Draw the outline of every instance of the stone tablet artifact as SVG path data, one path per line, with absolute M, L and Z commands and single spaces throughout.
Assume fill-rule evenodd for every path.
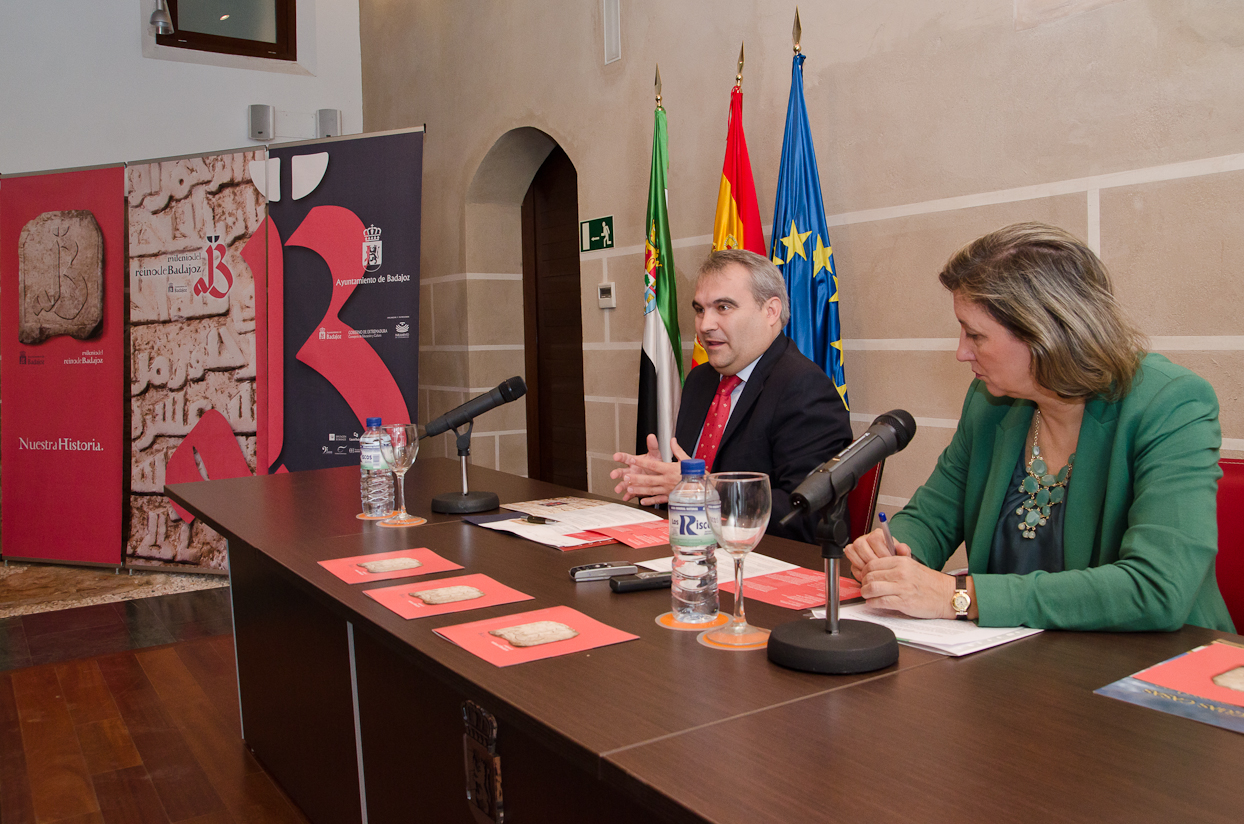
M 24 344 L 36 344 L 55 336 L 67 334 L 82 341 L 96 334 L 102 321 L 104 255 L 102 233 L 92 213 L 84 210 L 44 212 L 24 226 L 19 237 L 19 321 L 18 340 Z
M 515 647 L 529 647 L 571 639 L 578 636 L 578 632 L 569 626 L 559 622 L 551 621 L 539 621 L 490 631 L 492 635 L 500 637 Z
M 439 605 L 480 598 L 484 595 L 482 591 L 472 586 L 458 585 L 407 593 L 412 597 L 422 601 L 428 605 Z
M 358 566 L 373 574 L 390 572 L 417 568 L 422 566 L 422 562 L 416 559 L 407 557 L 400 557 L 359 563 Z
M 1215 685 L 1226 688 L 1244 692 L 1244 667 L 1236 667 L 1218 675 L 1214 676 L 1212 680 Z

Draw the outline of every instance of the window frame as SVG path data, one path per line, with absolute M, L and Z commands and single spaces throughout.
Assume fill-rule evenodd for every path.
M 170 35 L 155 35 L 155 41 L 157 45 L 189 50 L 293 62 L 297 60 L 296 0 L 273 0 L 276 13 L 277 39 L 274 43 L 181 30 L 178 24 L 178 0 L 165 0 L 175 31 Z

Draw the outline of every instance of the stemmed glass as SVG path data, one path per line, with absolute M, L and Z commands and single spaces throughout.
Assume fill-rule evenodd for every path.
M 743 587 L 743 565 L 745 557 L 762 539 L 770 519 L 772 504 L 770 480 L 767 474 L 755 472 L 725 472 L 710 474 L 707 479 L 706 510 L 708 521 L 719 546 L 733 557 L 735 576 L 735 609 L 733 618 L 727 626 L 705 633 L 704 640 L 712 644 L 734 647 L 760 646 L 766 644 L 769 631 L 749 625 L 746 620 Z
M 394 515 L 382 521 L 381 525 L 392 526 L 412 526 L 426 523 L 426 519 L 408 514 L 405 507 L 404 494 L 404 475 L 414 462 L 419 446 L 417 426 L 413 424 L 390 424 L 383 427 L 390 440 L 389 444 L 381 442 L 382 457 L 388 462 L 395 476 L 395 488 L 397 508 Z

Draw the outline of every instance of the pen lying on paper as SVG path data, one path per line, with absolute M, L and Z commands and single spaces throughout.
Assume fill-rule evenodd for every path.
M 878 520 L 882 531 L 886 541 L 887 547 L 891 555 L 898 555 L 895 541 L 888 525 L 887 518 L 884 512 L 878 514 Z

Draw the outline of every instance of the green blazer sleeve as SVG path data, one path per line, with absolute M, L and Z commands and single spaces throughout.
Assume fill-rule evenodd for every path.
M 910 544 L 917 559 L 938 570 L 961 541 L 966 541 L 981 625 L 1093 630 L 1173 630 L 1187 623 L 1233 632 L 1233 626 L 1217 587 L 1213 566 L 1217 547 L 1216 504 L 1220 435 L 1217 398 L 1208 382 L 1156 354 L 1146 355 L 1129 396 L 1116 403 L 1097 398 L 1086 403 L 1064 520 L 1064 572 L 1021 575 L 986 574 L 993 535 L 1011 473 L 1023 447 L 1033 411 L 1031 403 L 991 397 L 978 382 L 970 388 L 956 434 L 929 480 L 891 524 L 896 537 Z

